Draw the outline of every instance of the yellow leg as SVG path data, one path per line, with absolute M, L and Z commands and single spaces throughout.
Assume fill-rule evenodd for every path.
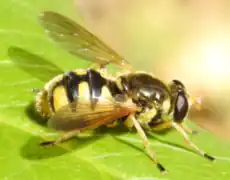
M 186 132 L 190 134 L 194 134 L 192 135 L 199 133 L 197 131 L 193 130 L 191 130 L 188 126 L 183 123 L 179 125 L 181 126 L 181 128 Z
M 108 128 L 113 128 L 117 126 L 119 124 L 117 123 L 119 122 L 115 121 L 111 123 L 106 125 Z
M 76 135 L 80 133 L 80 131 L 78 130 L 76 131 L 72 131 L 68 132 L 62 136 L 53 141 L 47 141 L 40 143 L 41 146 L 54 145 L 58 144 L 70 139 Z
M 191 147 L 196 150 L 199 154 L 208 159 L 212 161 L 216 160 L 215 159 L 214 157 L 209 155 L 205 152 L 197 147 L 189 138 L 185 131 L 181 126 L 180 124 L 173 122 L 172 121 L 172 126 L 183 136 L 186 143 Z
M 152 130 L 158 132 L 156 131 L 160 131 L 168 129 L 172 127 L 172 125 L 171 121 L 166 121 L 168 122 L 163 122 L 158 124 L 151 127 Z
M 131 131 L 134 125 L 132 120 L 129 116 L 124 122 L 125 127 L 126 127 Z
M 161 172 L 162 173 L 167 173 L 166 169 L 159 163 L 154 152 L 150 149 L 150 144 L 146 135 L 144 131 L 137 120 L 136 121 L 135 117 L 132 115 L 131 114 L 129 118 L 132 120 L 135 127 L 138 133 L 138 134 L 141 138 L 148 154 L 157 166 L 158 168 Z

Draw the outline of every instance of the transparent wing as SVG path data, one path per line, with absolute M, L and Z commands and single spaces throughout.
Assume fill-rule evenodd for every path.
M 113 50 L 103 42 L 97 37 L 78 24 L 72 20 L 62 15 L 55 12 L 48 11 L 41 13 L 40 18 L 41 25 L 43 26 L 50 37 L 62 47 L 72 54 L 82 57 L 87 60 L 95 62 L 103 66 L 111 63 L 115 64 L 124 68 L 131 69 L 131 67 L 127 61 L 125 61 L 123 57 Z
M 55 114 L 55 115 L 50 118 L 48 122 L 48 126 L 57 130 L 67 131 L 74 130 L 83 130 L 92 129 L 102 125 L 107 124 L 119 119 L 120 118 L 126 116 L 135 111 L 136 111 L 136 107 L 134 103 L 132 103 L 132 101 L 121 102 L 108 100 L 103 98 L 104 99 L 99 99 L 97 105 L 93 108 L 92 108 L 90 100 L 86 99 L 81 99 L 77 101 L 67 105 L 58 110 Z
M 60 68 L 50 62 L 39 56 L 31 53 L 23 49 L 16 47 L 10 47 L 8 50 L 8 55 L 10 59 L 16 66 L 35 77 L 45 82 L 48 82 L 50 79 L 59 74 L 62 74 L 63 72 Z

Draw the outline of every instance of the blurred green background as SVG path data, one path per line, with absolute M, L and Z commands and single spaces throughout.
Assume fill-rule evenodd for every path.
M 230 33 L 230 10 L 229 1 L 205 0 L 195 0 L 187 1 L 177 0 L 145 1 L 137 0 L 133 2 L 128 0 L 87 0 L 65 1 L 58 0 L 54 1 L 16 0 L 2 0 L 0 8 L 0 86 L 1 90 L 0 97 L 0 179 L 8 180 L 57 179 L 106 179 L 150 180 L 167 179 L 173 180 L 184 179 L 212 179 L 225 180 L 230 178 L 229 168 L 230 162 L 229 144 L 228 121 L 229 114 L 228 109 L 230 100 L 229 96 L 230 58 Z M 164 135 L 153 135 L 150 139 L 152 149 L 156 151 L 159 159 L 170 172 L 166 175 L 161 175 L 151 161 L 145 154 L 141 141 L 133 131 L 125 133 L 121 130 L 102 130 L 101 135 L 90 137 L 90 134 L 85 134 L 80 137 L 56 147 L 41 148 L 38 143 L 45 139 L 52 139 L 59 136 L 42 125 L 31 112 L 30 105 L 35 96 L 30 89 L 43 87 L 44 83 L 14 65 L 9 59 L 7 51 L 10 46 L 17 46 L 46 59 L 65 70 L 88 67 L 88 63 L 70 55 L 50 41 L 38 22 L 39 12 L 46 10 L 53 10 L 73 18 L 93 32 L 127 59 L 136 69 L 151 72 L 167 82 L 175 78 L 182 80 L 187 87 L 190 93 L 203 98 L 203 106 L 218 112 L 218 116 L 204 114 L 199 120 L 193 120 L 215 133 L 219 136 L 200 129 L 189 121 L 188 123 L 193 129 L 198 129 L 202 132 L 191 139 L 200 147 L 217 157 L 217 161 L 212 164 L 192 151 L 184 144 L 181 136 L 174 131 Z M 200 112 L 195 109 L 190 117 L 196 117 Z M 221 137 L 226 137 L 223 141 Z

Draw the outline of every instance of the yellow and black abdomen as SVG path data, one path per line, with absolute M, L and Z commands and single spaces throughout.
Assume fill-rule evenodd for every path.
M 88 100 L 91 104 L 93 108 L 98 102 L 99 97 L 103 97 L 107 99 L 112 99 L 115 94 L 121 93 L 117 86 L 115 81 L 105 78 L 101 74 L 101 73 L 92 69 L 84 70 L 80 69 L 78 70 L 72 71 L 65 74 L 57 76 L 45 85 L 45 88 L 38 95 L 36 101 L 37 109 L 40 114 L 44 117 L 49 117 L 57 111 L 62 107 L 73 102 L 81 101 L 81 99 Z

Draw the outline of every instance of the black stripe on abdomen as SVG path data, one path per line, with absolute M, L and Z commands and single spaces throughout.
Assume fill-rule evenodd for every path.
M 79 94 L 79 84 L 84 80 L 84 76 L 86 75 L 77 75 L 76 73 L 72 72 L 68 72 L 68 73 L 64 75 L 62 82 L 62 83 L 65 88 L 67 96 L 69 103 L 71 103 L 78 98 Z
M 82 81 L 86 81 L 87 79 L 87 74 L 79 75 L 74 72 L 69 72 L 64 74 L 62 80 L 56 83 L 52 89 L 52 92 L 50 94 L 49 101 L 53 112 L 55 112 L 54 103 L 54 99 L 53 94 L 56 88 L 63 86 L 65 89 L 66 95 L 69 103 L 73 103 L 72 102 L 77 100 L 79 96 L 79 85 Z M 56 98 L 58 98 L 57 96 Z
M 94 108 L 98 100 L 98 99 L 101 95 L 102 89 L 103 87 L 106 83 L 106 79 L 102 77 L 100 73 L 92 69 L 89 69 L 87 72 L 87 79 L 89 87 L 92 108 Z
M 82 82 L 87 82 L 89 87 L 89 91 L 91 99 L 92 106 L 93 108 L 96 104 L 98 100 L 98 99 L 101 95 L 103 86 L 106 85 L 106 79 L 101 76 L 100 73 L 92 69 L 89 69 L 86 74 L 80 75 L 74 72 L 68 72 L 68 73 L 64 75 L 62 82 L 66 90 L 67 97 L 69 102 L 70 103 L 77 100 L 79 96 L 82 96 L 79 93 L 79 84 Z

